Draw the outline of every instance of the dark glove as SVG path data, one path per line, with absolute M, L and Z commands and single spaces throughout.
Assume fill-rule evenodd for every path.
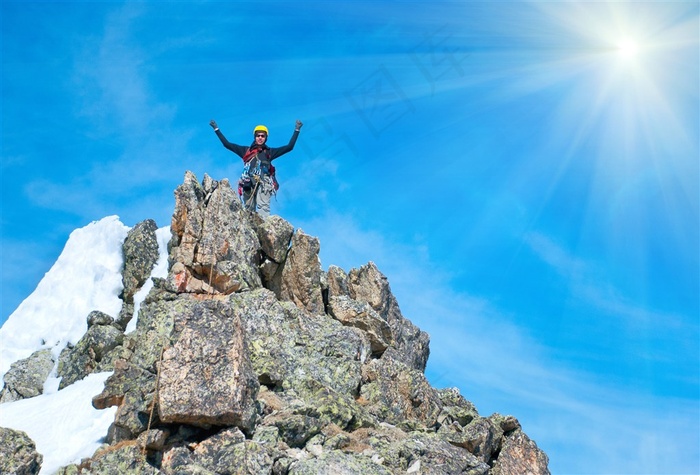
M 218 126 L 215 120 L 211 120 L 210 122 L 210 126 L 215 129 L 219 128 L 218 127 Z
M 297 119 L 296 121 L 295 130 L 298 132 L 303 125 L 303 124 L 300 120 Z

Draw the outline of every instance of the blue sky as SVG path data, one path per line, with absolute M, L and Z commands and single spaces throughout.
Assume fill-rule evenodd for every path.
M 427 376 L 436 387 L 456 386 L 484 413 L 514 413 L 530 436 L 549 454 L 552 473 L 697 473 L 700 469 L 700 372 L 699 9 L 697 2 L 259 2 L 38 2 L 2 1 L 2 322 L 28 296 L 58 256 L 71 230 L 113 214 L 130 226 L 148 217 L 168 226 L 174 203 L 173 192 L 186 171 L 235 180 L 242 169 L 238 158 L 222 147 L 207 122 L 214 118 L 231 142 L 249 144 L 255 124 L 268 125 L 271 146 L 286 144 L 298 117 L 305 123 L 295 150 L 276 161 L 281 187 L 272 211 L 321 240 L 321 264 L 352 268 L 373 260 L 389 279 L 404 314 L 432 336 Z

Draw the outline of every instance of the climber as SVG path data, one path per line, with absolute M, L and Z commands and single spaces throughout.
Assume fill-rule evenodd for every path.
M 293 149 L 303 124 L 300 120 L 296 120 L 295 129 L 289 142 L 286 146 L 272 148 L 267 145 L 268 129 L 263 125 L 256 126 L 253 131 L 254 139 L 253 143 L 248 147 L 229 142 L 220 130 L 215 120 L 211 120 L 210 124 L 224 146 L 242 158 L 245 164 L 244 171 L 239 181 L 239 193 L 242 197 L 244 206 L 251 211 L 257 211 L 262 218 L 268 217 L 270 213 L 270 199 L 279 187 L 275 175 L 275 169 L 271 162 L 275 159 Z

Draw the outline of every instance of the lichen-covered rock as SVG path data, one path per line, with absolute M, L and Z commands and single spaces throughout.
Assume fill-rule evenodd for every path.
M 255 416 L 255 399 L 259 386 L 249 360 L 245 334 L 240 319 L 226 304 L 212 300 L 199 303 L 191 314 L 181 315 L 176 324 L 183 328 L 177 341 L 163 353 L 158 396 L 159 419 L 165 423 L 191 424 L 200 426 L 217 425 L 235 425 L 247 429 L 251 429 Z
M 99 369 L 103 371 L 111 370 L 113 366 L 113 360 L 107 358 L 108 354 L 117 347 L 121 345 L 124 339 L 124 333 L 112 324 L 114 320 L 109 316 L 101 312 L 92 312 L 88 317 L 88 329 L 84 336 L 73 347 L 69 345 L 60 353 L 57 371 L 57 375 L 62 378 L 58 389 L 62 389 L 92 373 Z
M 158 227 L 153 219 L 147 219 L 137 224 L 128 232 L 122 247 L 124 263 L 122 274 L 123 289 L 121 296 L 123 301 L 122 308 L 116 320 L 116 326 L 123 331 L 133 317 L 134 307 L 134 296 L 142 287 L 150 276 L 159 256 L 159 251 L 156 233 Z
M 379 419 L 395 425 L 403 425 L 407 427 L 412 427 L 416 424 L 429 428 L 435 426 L 442 407 L 438 393 L 428 382 L 423 373 L 407 366 L 400 361 L 382 358 L 378 360 L 373 360 L 363 368 L 363 383 L 360 393 L 362 397 L 368 401 L 367 410 Z
M 283 262 L 286 258 L 294 231 L 293 226 L 282 218 L 276 215 L 272 215 L 266 219 L 256 223 L 255 229 L 259 238 L 262 250 L 266 257 L 279 264 Z
M 271 454 L 272 449 L 256 441 L 246 440 L 244 435 L 238 429 L 225 429 L 197 444 L 190 444 L 187 449 L 181 446 L 177 446 L 168 450 L 163 457 L 161 469 L 166 475 L 173 474 L 237 474 L 246 475 L 271 474 L 274 460 Z
M 460 426 L 457 422 L 447 425 L 442 425 L 438 431 L 438 436 L 456 446 L 464 448 L 484 462 L 489 462 L 496 456 L 501 444 L 503 435 L 503 431 L 490 420 L 486 418 L 478 418 L 475 419 L 465 426 Z
M 390 327 L 392 335 L 392 343 L 387 350 L 393 358 L 398 359 L 407 365 L 422 372 L 425 368 L 429 354 L 429 335 L 418 328 L 411 321 L 404 318 L 401 313 L 397 302 L 391 291 L 388 280 L 377 268 L 373 261 L 357 269 L 352 269 L 344 282 L 343 275 L 335 271 L 335 279 L 329 278 L 329 294 L 337 295 L 347 287 L 349 294 L 347 295 L 358 302 L 367 302 Z
M 176 204 L 171 223 L 170 264 L 169 286 L 175 291 L 204 294 L 224 294 L 261 287 L 262 285 L 258 269 L 261 246 L 252 224 L 227 180 L 215 181 L 206 175 L 201 186 L 191 172 L 186 172 L 184 183 L 175 190 Z
M 522 431 L 516 418 L 497 414 L 485 418 L 455 389 L 432 389 L 423 374 L 429 351 L 429 336 L 402 316 L 387 280 L 372 262 L 348 273 L 332 265 L 325 274 L 320 267 L 318 241 L 276 216 L 263 220 L 256 214 L 243 211 L 227 180 L 218 182 L 205 175 L 201 186 L 190 172 L 176 192 L 176 208 L 173 215 L 169 278 L 154 280 L 154 287 L 143 302 L 135 330 L 104 357 L 114 361 L 114 372 L 92 404 L 98 408 L 118 406 L 107 440 L 111 446 L 77 466 L 66 467 L 65 475 L 79 473 L 142 473 L 207 475 L 237 473 L 282 475 L 312 473 L 355 474 L 441 474 L 486 475 L 490 471 L 543 474 L 548 460 L 520 435 Z M 93 315 L 90 328 L 110 325 L 108 316 Z
M 155 221 L 151 219 L 147 219 L 137 224 L 132 228 L 128 232 L 122 247 L 124 262 L 124 266 L 122 274 L 123 288 L 123 300 L 127 303 L 133 303 L 134 294 L 141 288 L 148 278 L 159 257 L 158 244 L 156 235 L 157 227 Z
M 318 318 L 312 317 L 291 303 L 278 302 L 273 293 L 264 288 L 253 292 L 231 295 L 228 302 L 234 313 L 240 316 L 248 339 L 251 362 L 260 382 L 269 386 L 290 389 L 305 387 L 307 379 L 313 379 L 341 393 L 352 394 L 356 392 L 361 380 L 361 365 L 369 354 L 369 343 L 359 331 L 344 326 L 329 317 Z
M 323 453 L 320 457 L 302 460 L 292 464 L 289 470 L 289 475 L 392 475 L 392 471 L 374 461 L 369 457 L 354 454 L 350 454 L 337 450 L 334 450 Z
M 412 432 L 402 439 L 394 441 L 374 437 L 367 440 L 384 462 L 384 463 L 392 468 L 395 473 L 488 475 L 490 466 L 470 453 L 443 440 L 435 434 L 418 432 Z
M 437 390 L 438 396 L 442 403 L 442 409 L 438 419 L 438 423 L 445 425 L 456 423 L 463 427 L 467 425 L 473 420 L 479 416 L 477 409 L 472 403 L 468 401 L 462 396 L 457 388 L 445 388 Z
M 21 431 L 0 427 L 0 473 L 4 474 L 27 475 L 34 475 L 39 473 L 43 460 L 43 456 L 36 451 L 36 445 L 26 433 Z
M 503 443 L 501 450 L 493 465 L 491 475 L 549 475 L 548 462 L 548 458 L 546 454 L 538 448 L 537 444 L 533 441 L 524 433 L 520 430 L 515 430 L 513 433 L 505 437 Z
M 282 270 L 281 285 L 279 299 L 294 302 L 298 307 L 305 310 L 312 315 L 321 315 L 325 314 L 321 283 L 321 270 L 319 256 L 320 244 L 317 238 L 307 235 L 299 228 L 292 238 L 291 246 Z
M 150 463 L 145 452 L 135 443 L 126 443 L 110 447 L 97 451 L 95 455 L 90 459 L 87 471 L 90 475 L 155 475 L 162 472 Z
M 329 298 L 328 313 L 345 325 L 357 328 L 363 331 L 368 337 L 373 355 L 380 356 L 390 345 L 393 341 L 391 329 L 387 322 L 380 317 L 367 302 L 358 302 L 346 296 L 334 296 Z
M 50 349 L 43 349 L 35 352 L 27 358 L 15 362 L 11 366 L 7 373 L 3 376 L 4 387 L 0 395 L 0 403 L 9 402 L 37 396 L 43 393 L 43 386 L 53 367 L 54 363 Z

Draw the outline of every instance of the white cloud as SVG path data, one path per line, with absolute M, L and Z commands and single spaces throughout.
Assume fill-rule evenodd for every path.
M 391 242 L 379 233 L 362 228 L 352 217 L 331 212 L 311 220 L 298 220 L 305 232 L 320 237 L 324 268 L 333 263 L 348 270 L 372 259 L 387 277 L 404 315 L 431 335 L 431 355 L 426 373 L 435 387 L 458 386 L 465 397 L 473 402 L 485 416 L 492 412 L 511 413 L 520 419 L 525 431 L 551 456 L 550 465 L 553 473 L 612 473 L 628 474 L 647 473 L 693 473 L 698 467 L 698 420 L 700 416 L 697 401 L 667 398 L 620 385 L 591 373 L 558 361 L 553 351 L 534 338 L 525 325 L 520 325 L 514 315 L 507 315 L 493 302 L 451 287 L 448 270 L 437 268 L 430 258 L 429 250 Z M 542 256 L 568 276 L 585 275 L 587 267 L 585 263 L 553 245 L 542 236 L 532 235 L 529 243 L 538 247 Z

